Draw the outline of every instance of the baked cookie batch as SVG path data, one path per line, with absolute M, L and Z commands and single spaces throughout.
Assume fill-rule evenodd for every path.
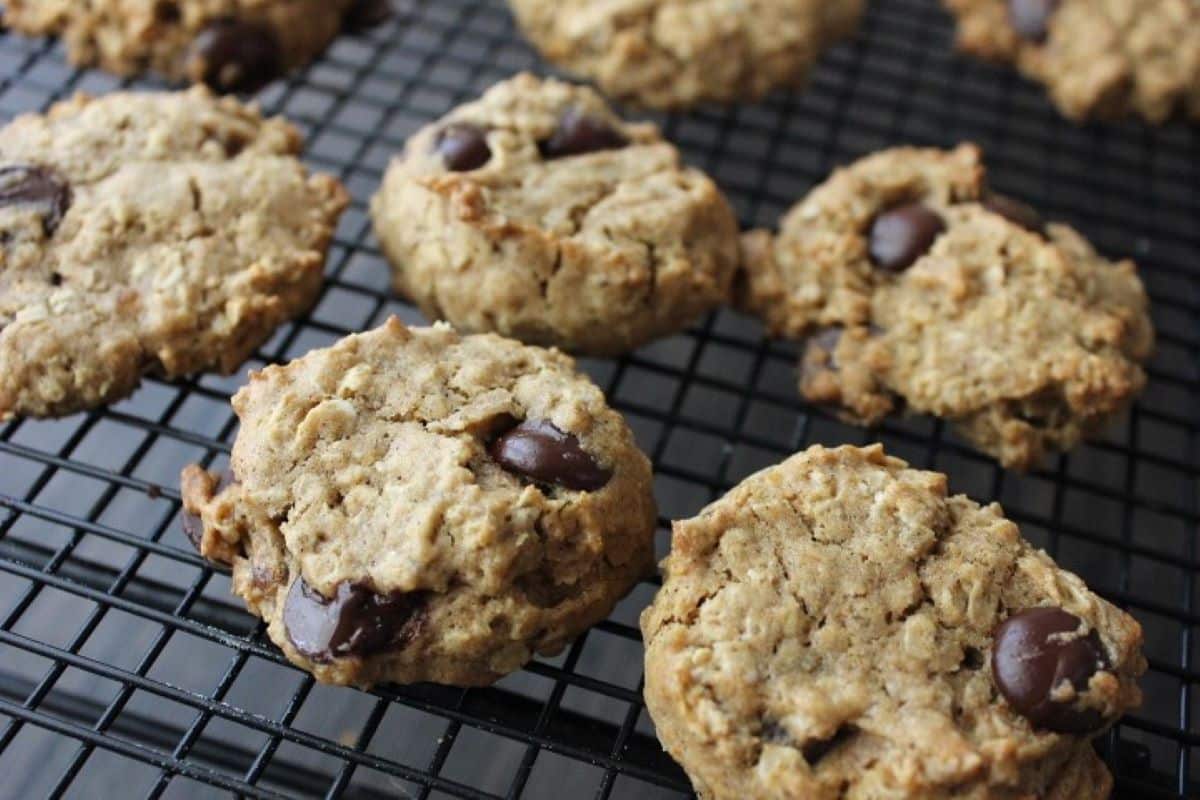
M 651 467 L 626 423 L 565 352 L 612 357 L 678 331 L 722 304 L 761 318 L 769 334 L 804 341 L 797 379 L 802 396 L 864 426 L 905 410 L 940 417 L 1008 468 L 1027 469 L 1105 427 L 1143 388 L 1155 336 L 1134 263 L 1106 259 L 1075 230 L 991 189 L 980 149 L 891 148 L 842 167 L 797 202 L 775 231 L 741 231 L 727 198 L 651 124 L 626 121 L 594 89 L 521 73 L 417 132 L 387 170 L 370 211 L 397 290 L 437 324 L 415 329 L 396 321 L 254 374 L 231 402 L 241 424 L 228 469 L 183 471 L 184 531 L 204 557 L 231 567 L 234 588 L 289 660 L 326 682 L 362 686 L 391 681 L 485 686 L 601 622 L 637 582 L 653 573 L 656 514 Z M 691 520 L 675 522 L 661 590 L 644 615 L 646 702 L 662 741 L 706 800 L 797 798 L 1107 798 L 1112 780 L 1090 743 L 1140 701 L 1141 627 L 1023 539 L 1000 509 L 947 493 L 947 476 L 913 469 L 875 447 L 811 448 L 749 478 Z M 336 179 L 305 170 L 298 130 L 235 99 L 200 89 L 71 99 L 0 129 L 0 417 L 55 417 L 121 400 L 145 377 L 235 371 L 278 326 L 306 311 L 320 295 L 325 256 L 348 195 Z M 510 2 L 522 28 L 547 57 L 621 101 L 662 108 L 749 100 L 801 80 L 824 48 L 855 30 L 864 2 L 681 0 Z M 1187 0 L 948 0 L 965 50 L 1010 61 L 1046 86 L 1067 116 L 1200 114 L 1200 7 Z M 227 91 L 252 89 L 315 57 L 341 30 L 378 19 L 385 5 L 360 1 L 255 0 L 12 2 L 4 22 L 19 32 L 62 35 L 72 60 L 126 74 L 149 71 Z

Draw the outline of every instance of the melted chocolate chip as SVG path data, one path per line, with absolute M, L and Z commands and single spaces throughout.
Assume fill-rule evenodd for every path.
M 447 169 L 457 172 L 475 171 L 489 162 L 492 155 L 487 139 L 487 133 L 485 129 L 469 123 L 456 123 L 448 126 L 438 134 L 434 147 L 435 151 L 440 154 Z
M 539 149 L 543 158 L 552 159 L 580 155 L 606 150 L 619 149 L 628 145 L 628 139 L 605 120 L 590 115 L 576 108 L 571 108 L 566 111 L 559 120 L 558 127 L 549 138 L 539 143 Z
M 182 530 L 187 538 L 197 550 L 200 550 L 204 531 L 203 524 L 200 517 L 185 510 L 182 514 L 181 521 Z M 220 473 L 217 483 L 212 494 L 214 498 L 220 495 L 224 490 L 238 482 L 236 475 L 231 470 L 227 469 Z
M 1044 233 L 1044 223 L 1037 211 L 1028 204 L 1004 195 L 994 194 L 988 194 L 981 202 L 984 207 L 1020 227 L 1039 235 Z
M 426 600 L 425 592 L 379 594 L 363 584 L 346 582 L 338 584 L 334 598 L 326 598 L 311 588 L 301 577 L 291 585 L 283 610 L 283 618 L 289 639 L 299 652 L 316 662 L 324 663 L 337 658 L 353 656 L 368 656 L 402 647 L 414 638 L 419 630 Z
M 194 40 L 189 54 L 189 71 L 194 78 L 203 82 L 218 92 L 253 92 L 280 76 L 283 70 L 282 48 L 274 31 L 266 25 L 222 18 L 207 25 Z
M 911 203 L 891 209 L 877 216 L 871 226 L 869 237 L 870 256 L 877 266 L 890 272 L 900 272 L 906 269 L 929 250 L 936 239 L 945 229 L 944 221 L 933 211 L 920 203 Z
M 526 420 L 494 441 L 490 448 L 491 456 L 505 469 L 539 483 L 559 485 L 575 491 L 595 491 L 606 485 L 612 476 L 612 471 L 603 468 L 583 449 L 575 435 L 564 432 L 547 420 Z
M 1068 681 L 1076 690 L 1085 690 L 1092 674 L 1107 668 L 1107 657 L 1095 629 L 1081 637 L 1076 634 L 1082 623 L 1079 618 L 1057 607 L 1039 607 L 1016 613 L 1000 625 L 995 633 L 992 669 L 996 686 L 1014 709 L 1036 726 L 1059 732 L 1078 733 L 1093 731 L 1101 727 L 1103 719 L 1097 710 L 1079 708 L 1053 699 L 1054 690 Z
M 52 236 L 71 206 L 72 194 L 69 184 L 54 172 L 44 167 L 32 165 L 15 165 L 0 168 L 0 208 L 25 205 L 32 206 L 42 217 L 43 229 L 47 237 Z
M 1058 0 L 1008 0 L 1008 13 L 1010 22 L 1016 32 L 1025 39 L 1036 42 L 1041 42 L 1045 40 L 1048 34 L 1048 22 L 1058 5 Z
M 381 24 L 391 18 L 393 11 L 390 0 L 357 0 L 347 12 L 343 22 L 345 30 L 352 33 L 361 32 Z

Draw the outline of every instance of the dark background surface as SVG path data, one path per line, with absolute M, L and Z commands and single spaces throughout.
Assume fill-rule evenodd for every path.
M 321 686 L 286 664 L 229 591 L 228 578 L 200 561 L 179 532 L 177 474 L 189 461 L 222 464 L 237 429 L 226 399 L 246 376 L 167 383 L 151 379 L 130 401 L 63 421 L 0 424 L 0 798 L 222 797 L 229 789 L 259 797 L 683 797 L 687 781 L 659 748 L 640 702 L 641 646 L 635 620 L 656 587 L 643 583 L 610 619 L 555 659 L 542 659 L 487 691 L 392 686 L 370 693 Z M 830 52 L 805 93 L 775 95 L 762 104 L 658 118 L 692 163 L 709 170 L 728 192 L 746 225 L 768 225 L 835 165 L 891 144 L 978 142 L 988 150 L 993 184 L 1078 227 L 1107 254 L 1136 257 L 1153 301 L 1160 342 L 1148 389 L 1132 412 L 1101 439 L 1024 476 L 1005 472 L 927 418 L 893 421 L 874 433 L 844 426 L 799 401 L 794 386 L 794 346 L 764 341 L 759 326 L 729 311 L 619 361 L 585 361 L 655 460 L 664 552 L 667 520 L 691 515 L 740 479 L 811 443 L 883 442 L 893 454 L 950 474 L 954 490 L 1001 502 L 1029 537 L 1143 622 L 1150 662 L 1144 706 L 1101 743 L 1126 798 L 1200 795 L 1198 553 L 1200 463 L 1200 138 L 1184 123 L 1154 130 L 1133 122 L 1078 128 L 1058 118 L 1039 90 L 1007 72 L 953 55 L 949 20 L 933 0 L 876 0 L 858 40 Z M 328 261 L 328 287 L 311 316 L 281 330 L 246 369 L 291 358 L 396 314 L 413 323 L 420 315 L 392 298 L 365 207 L 388 160 L 415 128 L 519 69 L 546 70 L 516 34 L 502 2 L 398 2 L 396 19 L 363 37 L 341 39 L 319 63 L 261 95 L 266 110 L 285 114 L 308 130 L 310 164 L 338 175 L 355 195 Z M 36 109 L 79 90 L 101 94 L 126 84 L 99 72 L 70 69 L 59 44 L 0 34 L 0 119 Z

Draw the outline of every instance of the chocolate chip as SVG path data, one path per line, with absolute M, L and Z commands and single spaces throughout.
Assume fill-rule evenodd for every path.
M 398 592 L 381 595 L 362 583 L 344 582 L 338 585 L 334 598 L 326 598 L 313 589 L 300 577 L 292 583 L 283 610 L 283 618 L 289 639 L 299 652 L 316 662 L 323 663 L 342 657 L 371 655 L 401 648 L 415 637 L 419 630 L 426 601 L 426 592 Z
M 1053 699 L 1054 690 L 1068 681 L 1077 691 L 1086 689 L 1090 676 L 1107 668 L 1107 657 L 1095 629 L 1081 637 L 1076 634 L 1082 624 L 1079 618 L 1057 607 L 1039 607 L 1016 613 L 1000 625 L 995 633 L 992 669 L 996 686 L 1014 709 L 1036 726 L 1059 732 L 1080 733 L 1097 730 L 1104 722 L 1099 712 L 1092 709 L 1081 709 Z
M 612 471 L 603 468 L 583 449 L 575 435 L 564 432 L 547 420 L 526 420 L 495 440 L 490 447 L 491 456 L 504 468 L 538 483 L 558 485 L 576 491 L 595 491 L 606 485 L 612 476 Z
M 1044 223 L 1037 211 L 1028 204 L 1004 195 L 988 193 L 981 202 L 984 207 L 1020 227 L 1037 234 L 1044 234 Z
M 344 17 L 344 28 L 349 32 L 354 33 L 364 31 L 381 24 L 391 18 L 393 11 L 390 0 L 356 0 Z
M 181 527 L 186 537 L 198 551 L 200 550 L 204 531 L 203 524 L 200 517 L 185 510 L 182 514 L 181 521 Z M 238 483 L 237 477 L 229 468 L 219 474 L 218 481 L 212 492 L 212 497 L 217 497 L 230 486 Z
M 577 108 L 570 108 L 563 114 L 554 133 L 547 139 L 539 143 L 539 149 L 543 158 L 552 159 L 580 155 L 606 150 L 619 149 L 628 145 L 628 139 L 605 120 L 592 116 Z
M 69 184 L 52 170 L 37 165 L 14 165 L 0 168 L 0 208 L 25 205 L 32 206 L 42 217 L 43 230 L 47 237 L 52 236 L 71 206 L 72 194 Z
M 434 148 L 442 157 L 446 167 L 452 171 L 463 172 L 476 170 L 488 163 L 492 155 L 487 139 L 487 132 L 481 127 L 468 123 L 454 123 L 442 130 L 437 137 Z
M 1058 6 L 1058 0 L 1008 0 L 1008 13 L 1010 22 L 1018 35 L 1030 41 L 1041 42 L 1045 40 L 1048 34 L 1048 25 L 1049 19 Z
M 281 75 L 283 70 L 282 48 L 274 31 L 266 25 L 229 19 L 220 19 L 209 23 L 194 40 L 189 54 L 189 74 L 220 92 L 253 92 Z
M 871 226 L 869 237 L 870 256 L 877 266 L 890 272 L 900 272 L 906 269 L 929 250 L 935 240 L 945 229 L 944 221 L 933 211 L 920 203 L 910 203 L 892 209 L 877 216 Z

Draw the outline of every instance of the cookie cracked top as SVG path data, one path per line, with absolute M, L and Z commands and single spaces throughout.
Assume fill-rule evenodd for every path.
M 204 83 L 219 91 L 252 91 L 305 63 L 323 51 L 345 24 L 356 25 L 377 21 L 387 9 L 383 0 L 87 0 L 8 0 L 3 22 L 14 30 L 30 35 L 63 37 L 73 64 L 84 66 L 96 65 L 120 75 L 134 75 L 150 70 L 171 80 Z
M 810 449 L 751 477 L 692 519 L 676 522 L 662 590 L 641 620 L 646 644 L 646 700 L 659 736 L 706 799 L 942 798 L 1106 798 L 1112 782 L 1088 742 L 1141 700 L 1136 681 L 1145 668 L 1138 622 L 1089 591 L 1082 581 L 1027 544 L 995 504 L 983 508 L 964 496 L 948 496 L 946 476 L 912 469 L 877 446 Z
M 1043 222 L 1035 211 L 1017 201 L 990 193 L 980 151 L 970 144 L 950 151 L 899 148 L 874 154 L 838 171 L 787 214 L 776 237 L 758 230 L 744 236 L 744 277 L 738 289 L 740 306 L 763 318 L 773 334 L 810 338 L 801 372 L 801 392 L 812 401 L 837 406 L 849 420 L 871 424 L 904 407 L 950 419 L 967 438 L 1011 467 L 1029 468 L 1049 449 L 1068 449 L 1123 409 L 1146 382 L 1142 364 L 1152 352 L 1154 336 L 1145 292 L 1131 261 L 1108 262 L 1070 226 Z
M 117 400 L 131 393 L 144 373 L 179 376 L 210 368 L 232 373 L 279 324 L 308 307 L 319 292 L 325 253 L 348 196 L 334 177 L 309 174 L 298 158 L 301 135 L 283 119 L 264 119 L 255 108 L 196 89 L 181 93 L 116 93 L 100 99 L 79 96 L 40 114 L 23 115 L 0 131 L 0 419 L 14 415 L 57 416 Z
M 681 108 L 704 102 L 752 102 L 774 88 L 800 85 L 824 50 L 854 32 L 866 4 L 861 0 L 583 0 L 510 0 L 510 5 L 526 35 L 549 61 L 598 84 L 606 94 L 620 101 L 658 108 Z
M 523 73 L 488 90 L 481 99 L 461 107 L 416 134 L 389 169 L 371 208 L 376 232 L 393 267 L 397 289 L 417 303 L 428 317 L 447 320 L 462 330 L 499 332 L 525 341 L 595 355 L 614 355 L 678 330 L 726 299 L 737 261 L 737 222 L 727 201 L 707 175 L 683 165 L 677 148 L 662 139 L 655 125 L 623 122 L 593 90 Z
M 958 45 L 962 50 L 984 58 L 1016 64 L 1025 75 L 1046 85 L 1054 103 L 1066 117 L 1076 120 L 1137 114 L 1153 123 L 1161 123 L 1176 113 L 1200 120 L 1200 5 L 1193 0 L 942 0 L 958 20 Z
M 602 393 L 563 355 L 492 335 L 460 336 L 446 326 L 411 330 L 393 318 L 385 326 L 256 374 L 232 402 L 241 423 L 227 480 L 192 466 L 183 475 L 185 509 L 200 518 L 189 524 L 204 556 L 233 564 L 234 589 L 269 626 L 269 634 L 291 659 L 324 681 L 363 685 L 383 681 L 486 684 L 523 665 L 535 652 L 552 653 L 605 614 L 652 565 L 656 516 L 649 465 L 621 417 L 607 407 Z

